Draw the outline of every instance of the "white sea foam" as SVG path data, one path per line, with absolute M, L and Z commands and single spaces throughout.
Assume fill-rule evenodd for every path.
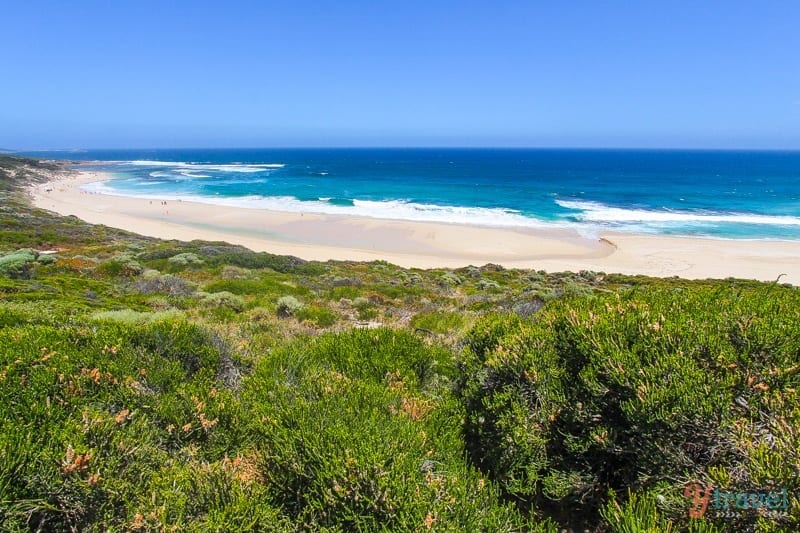
M 236 172 L 247 173 L 262 172 L 267 170 L 283 168 L 284 164 L 271 164 L 249 165 L 242 164 L 238 165 L 230 164 L 232 165 L 196 165 L 191 168 L 199 168 L 224 172 Z
M 614 227 L 618 229 L 638 233 L 659 233 L 664 226 L 687 225 L 707 223 L 752 224 L 790 226 L 800 226 L 800 217 L 763 215 L 742 213 L 725 213 L 679 210 L 624 209 L 610 206 L 597 202 L 574 200 L 555 200 L 562 207 L 575 211 L 570 220 L 548 221 L 526 216 L 517 210 L 500 208 L 466 207 L 419 203 L 401 200 L 374 201 L 370 200 L 354 200 L 352 205 L 331 202 L 332 197 L 321 197 L 316 200 L 304 201 L 291 196 L 262 196 L 256 195 L 233 197 L 160 193 L 156 194 L 124 192 L 114 188 L 112 182 L 98 182 L 81 187 L 88 192 L 175 201 L 180 200 L 232 207 L 281 211 L 362 216 L 371 218 L 467 224 L 498 227 L 537 228 L 572 228 L 588 238 L 595 238 L 603 228 Z
M 707 211 L 626 209 L 608 206 L 602 203 L 587 201 L 556 200 L 557 205 L 580 212 L 574 215 L 577 220 L 584 222 L 595 223 L 629 224 L 633 223 L 646 224 L 664 224 L 719 223 L 800 226 L 800 217 L 775 215 L 765 215 L 745 213 L 723 213 Z
M 172 169 L 178 171 L 184 170 L 185 171 L 206 170 L 224 172 L 253 173 L 283 168 L 285 164 L 275 163 L 253 164 L 205 164 L 186 162 L 173 162 L 142 160 L 135 160 L 122 163 L 123 165 L 149 167 L 160 167 Z
M 186 177 L 195 178 L 209 178 L 212 176 L 205 174 L 201 174 L 193 173 L 185 171 L 179 171 L 179 174 Z
M 382 219 L 451 223 L 498 227 L 537 228 L 568 227 L 574 224 L 545 221 L 525 216 L 514 210 L 498 208 L 463 207 L 416 203 L 401 200 L 381 201 L 354 200 L 352 206 L 330 203 L 329 199 L 321 199 L 310 201 L 303 201 L 291 196 L 260 196 L 256 195 L 233 197 L 159 193 L 155 194 L 141 193 L 137 194 L 120 191 L 110 186 L 105 181 L 86 185 L 81 188 L 89 192 L 153 199 L 175 201 L 179 200 L 233 207 L 303 213 L 312 213 L 359 216 Z
M 93 182 L 81 185 L 80 190 L 91 193 L 104 194 L 116 195 L 120 195 L 120 192 L 106 184 L 109 182 L 103 181 L 98 182 Z M 149 197 L 149 195 L 141 195 L 144 197 Z
M 156 161 L 144 160 L 135 160 L 131 161 L 125 161 L 120 164 L 135 166 L 144 166 L 167 167 L 171 167 L 185 165 L 191 165 L 191 163 L 175 162 Z
M 283 211 L 360 216 L 383 219 L 426 221 L 504 227 L 537 227 L 552 226 L 552 224 L 529 217 L 512 210 L 496 208 L 463 207 L 416 203 L 399 200 L 379 201 L 354 200 L 352 206 L 331 203 L 330 199 L 307 201 L 301 201 L 294 197 L 282 196 L 265 197 L 261 196 L 247 196 L 234 198 L 198 196 L 182 196 L 185 201 L 195 201 L 237 207 Z

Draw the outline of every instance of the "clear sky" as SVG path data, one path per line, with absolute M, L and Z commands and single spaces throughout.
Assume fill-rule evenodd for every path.
M 800 4 L 797 0 L 741 1 L 616 0 L 558 1 L 381 0 L 281 1 L 69 1 L 6 0 L 0 9 L 0 148 L 27 149 L 137 147 L 438 146 L 774 148 L 800 149 Z

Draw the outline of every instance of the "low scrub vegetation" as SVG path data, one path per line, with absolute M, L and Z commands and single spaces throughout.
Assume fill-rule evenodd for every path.
M 694 482 L 733 494 L 785 491 L 796 495 L 800 486 L 797 474 L 800 444 L 800 412 L 797 408 L 797 389 L 800 384 L 800 294 L 796 289 L 766 285 L 754 291 L 721 286 L 692 289 L 642 289 L 622 291 L 602 297 L 563 299 L 547 306 L 529 321 L 510 314 L 485 317 L 468 335 L 458 394 L 466 411 L 465 442 L 473 463 L 499 483 L 501 490 L 521 508 L 557 518 L 574 527 L 597 527 L 601 515 L 608 517 L 609 501 L 629 499 L 635 509 L 652 509 L 651 520 L 690 527 L 684 489 Z M 720 520 L 722 513 L 708 512 L 709 521 L 738 530 L 800 523 L 795 504 L 791 513 L 766 519 L 754 510 Z
M 738 280 L 696 281 L 621 276 L 590 272 L 552 274 L 487 265 L 448 271 L 406 270 L 387 263 L 313 262 L 251 251 L 224 243 L 158 241 L 31 208 L 21 187 L 62 169 L 56 165 L 0 156 L 0 502 L 0 531 L 585 531 L 600 532 L 673 531 L 797 531 L 800 451 L 800 293 L 795 287 Z M 775 494 L 787 508 L 723 509 L 728 494 L 759 500 Z M 693 508 L 708 497 L 702 518 Z

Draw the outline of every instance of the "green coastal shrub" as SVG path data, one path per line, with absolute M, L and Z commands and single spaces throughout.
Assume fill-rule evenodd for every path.
M 302 296 L 309 293 L 307 288 L 296 284 L 288 280 L 282 275 L 268 274 L 256 279 L 221 279 L 210 283 L 205 286 L 205 290 L 209 292 L 216 292 L 225 291 L 240 295 L 249 295 L 260 297 L 274 295 L 276 296 L 281 294 L 286 295 Z
M 238 313 L 244 310 L 245 306 L 245 300 L 240 296 L 227 291 L 221 291 L 219 292 L 208 293 L 204 292 L 197 293 L 201 298 L 203 304 L 209 307 L 217 309 L 226 309 Z
M 415 272 L 405 271 L 401 271 L 398 276 L 400 280 L 404 285 L 409 286 L 419 286 L 424 283 L 424 279 L 419 273 Z
M 500 501 L 497 489 L 464 461 L 459 447 L 458 408 L 443 395 L 447 389 L 442 387 L 453 370 L 451 356 L 440 349 L 428 346 L 406 331 L 376 330 L 354 330 L 334 335 L 324 335 L 309 343 L 299 343 L 260 361 L 241 394 L 251 415 L 252 440 L 261 444 L 266 452 L 259 457 L 258 472 L 265 479 L 274 501 L 300 530 L 361 531 L 494 531 L 547 530 L 545 525 L 524 528 L 522 514 Z
M 482 273 L 481 269 L 473 265 L 469 265 L 464 269 L 464 273 L 468 276 L 476 279 L 481 277 L 481 273 Z
M 37 257 L 36 259 L 39 264 L 44 265 L 51 265 L 57 263 L 58 259 L 57 255 L 53 253 L 37 253 Z
M 167 259 L 168 263 L 178 266 L 185 267 L 187 266 L 202 265 L 204 262 L 197 254 L 189 252 L 184 253 L 180 253 Z
M 236 530 L 245 521 L 264 520 L 266 524 L 282 523 L 276 509 L 270 505 L 260 488 L 239 479 L 227 454 L 236 457 L 243 442 L 235 400 L 214 377 L 220 372 L 223 352 L 208 331 L 187 322 L 169 320 L 134 326 L 114 321 L 100 321 L 90 325 L 21 325 L 0 330 L 0 531 L 29 531 L 160 530 L 179 524 L 188 530 Z
M 253 274 L 251 270 L 244 268 L 237 267 L 232 265 L 227 265 L 223 267 L 220 275 L 223 280 L 244 280 L 252 278 Z
M 92 314 L 91 318 L 96 321 L 108 321 L 117 322 L 134 325 L 138 325 L 167 320 L 179 320 L 185 315 L 181 312 L 176 310 L 155 312 L 140 312 L 128 309 L 120 310 L 103 311 Z
M 317 327 L 326 328 L 335 324 L 338 318 L 337 314 L 328 308 L 315 305 L 305 306 L 298 310 L 295 314 L 298 319 L 312 324 Z
M 500 289 L 499 283 L 493 280 L 489 279 L 480 279 L 477 284 L 477 287 L 481 290 L 495 290 Z
M 194 285 L 188 282 L 182 278 L 174 275 L 162 275 L 159 271 L 147 269 L 141 274 L 140 278 L 132 283 L 133 288 L 139 293 L 148 295 L 159 294 L 164 294 L 172 296 L 188 296 L 194 293 Z
M 11 326 L 14 326 L 28 322 L 30 320 L 32 313 L 25 309 L 18 306 L 13 306 L 6 304 L 0 306 L 0 328 Z
M 324 274 L 327 270 L 324 264 L 313 262 L 308 262 L 297 257 L 276 255 L 264 252 L 254 252 L 239 246 L 218 246 L 203 246 L 198 249 L 198 254 L 205 257 L 207 264 L 216 265 L 229 265 L 249 269 L 270 269 L 277 272 L 316 275 Z
M 453 272 L 445 272 L 439 279 L 440 283 L 444 285 L 450 286 L 454 286 L 461 285 L 463 281 L 460 276 L 459 276 Z
M 276 310 L 279 316 L 284 317 L 294 316 L 305 307 L 303 303 L 293 296 L 282 296 L 276 300 Z
M 497 315 L 482 320 L 467 337 L 459 395 L 466 411 L 465 444 L 474 463 L 493 477 L 508 495 L 525 508 L 533 508 L 558 519 L 564 527 L 596 528 L 610 491 L 622 498 L 629 490 L 645 499 L 652 490 L 673 504 L 660 511 L 664 519 L 686 528 L 688 501 L 682 497 L 685 482 L 695 481 L 735 493 L 782 487 L 794 495 L 800 488 L 793 462 L 799 459 L 800 431 L 800 412 L 795 407 L 800 385 L 797 358 L 800 353 L 800 292 L 765 284 L 755 291 L 732 288 L 638 289 L 611 296 L 553 301 L 527 322 L 515 315 Z M 710 521 L 742 530 L 755 526 L 757 515 L 744 513 L 732 521 L 709 512 Z M 800 512 L 795 505 L 786 517 L 775 519 L 780 526 L 795 530 L 800 524 Z
M 20 249 L 0 257 L 0 275 L 7 276 L 12 278 L 25 279 L 32 277 L 35 268 L 35 264 L 38 254 L 34 251 L 30 249 Z
M 99 268 L 101 272 L 109 276 L 118 277 L 132 277 L 140 274 L 144 271 L 144 267 L 129 253 L 120 253 L 102 262 Z
M 54 264 L 58 261 L 58 257 L 52 253 L 41 253 L 29 248 L 23 248 L 0 256 L 0 276 L 6 276 L 13 279 L 31 279 L 36 277 L 39 265 L 50 265 Z
M 373 302 L 367 298 L 359 296 L 352 301 L 352 306 L 357 310 L 357 316 L 359 320 L 372 320 L 378 316 L 378 310 Z
M 463 326 L 465 322 L 464 313 L 441 311 L 432 311 L 419 313 L 413 316 L 410 322 L 412 327 L 442 334 L 451 333 L 457 330 Z

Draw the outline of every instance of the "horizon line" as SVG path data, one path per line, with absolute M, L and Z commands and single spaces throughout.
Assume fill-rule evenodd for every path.
M 467 145 L 463 146 L 431 145 L 341 146 L 310 145 L 306 146 L 277 146 L 195 146 L 127 147 L 52 148 L 16 149 L 0 148 L 0 154 L 20 154 L 46 152 L 54 152 L 73 153 L 106 151 L 169 150 L 510 150 L 538 150 L 571 151 L 576 150 L 617 151 L 686 151 L 709 152 L 800 152 L 800 148 L 712 147 L 689 147 L 675 146 L 653 147 L 619 146 L 521 146 Z

